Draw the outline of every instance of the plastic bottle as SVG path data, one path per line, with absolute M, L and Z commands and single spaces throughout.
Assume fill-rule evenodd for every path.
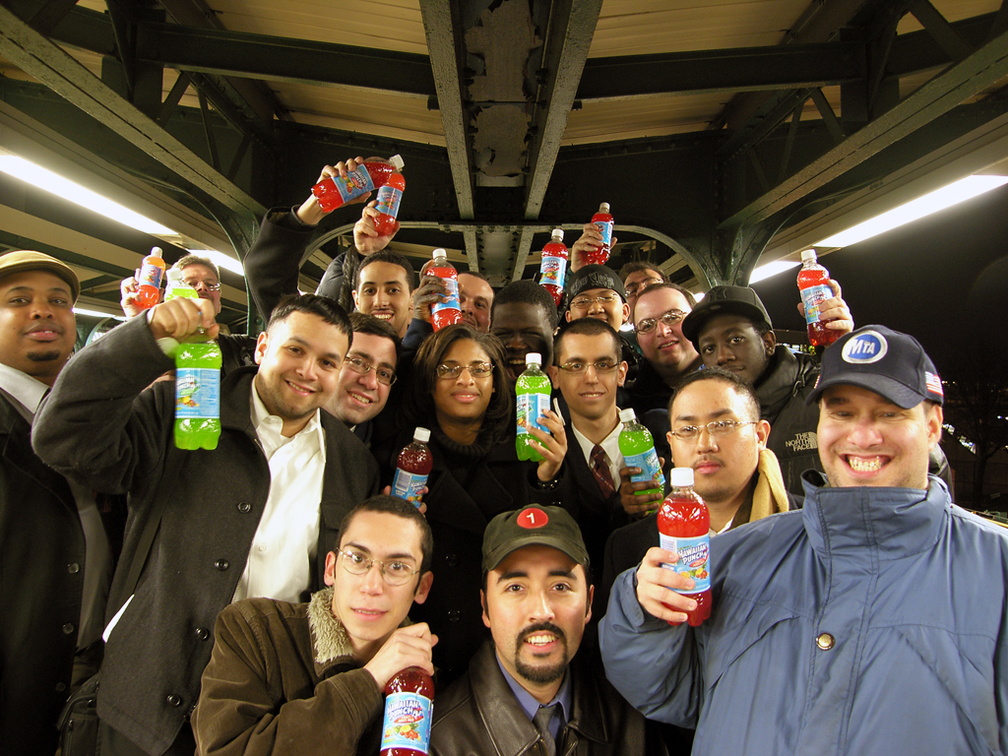
M 174 355 L 176 370 L 176 405 L 174 435 L 176 448 L 189 450 L 202 449 L 212 450 L 217 447 L 221 431 L 220 416 L 220 373 L 222 362 L 221 350 L 217 342 L 212 340 L 201 342 L 196 341 L 181 343 Z M 200 299 L 196 290 L 183 282 L 181 278 L 182 272 L 174 268 L 168 271 L 168 286 L 165 299 L 185 298 Z
M 606 264 L 610 256 L 613 230 L 615 221 L 610 213 L 610 205 L 604 202 L 600 204 L 599 211 L 592 216 L 591 223 L 595 224 L 602 236 L 603 244 L 597 249 L 586 253 L 586 264 Z
M 408 667 L 391 678 L 384 689 L 386 695 L 380 756 L 428 756 L 434 692 L 433 680 L 425 671 L 417 667 Z
M 551 240 L 543 247 L 540 271 L 540 283 L 550 294 L 558 308 L 562 300 L 569 255 L 568 249 L 563 243 L 563 231 L 559 227 L 552 230 Z
M 432 304 L 431 309 L 433 329 L 437 331 L 444 327 L 462 322 L 458 288 L 457 272 L 453 265 L 448 262 L 446 250 L 438 248 L 432 251 L 433 263 L 426 269 L 425 274 L 440 277 L 448 291 L 447 299 L 443 302 L 439 301 Z
M 671 472 L 671 489 L 658 510 L 657 523 L 661 548 L 678 553 L 680 558 L 676 563 L 662 566 L 694 580 L 694 588 L 689 591 L 676 591 L 696 600 L 698 605 L 694 611 L 687 613 L 689 626 L 698 626 L 710 616 L 712 606 L 710 568 L 710 519 L 707 507 L 701 497 L 693 490 L 694 476 L 692 468 L 674 468 Z
M 393 171 L 401 171 L 405 165 L 400 155 L 394 155 L 387 160 L 376 157 L 368 158 L 353 171 L 349 172 L 346 177 L 337 176 L 327 177 L 311 188 L 323 212 L 329 212 L 358 197 L 386 184 Z
M 806 250 L 801 253 L 802 267 L 798 273 L 797 280 L 806 318 L 809 342 L 814 346 L 826 346 L 837 340 L 843 334 L 839 331 L 826 328 L 825 322 L 820 319 L 820 306 L 821 302 L 834 296 L 833 291 L 829 284 L 829 271 L 818 262 L 815 250 Z
M 379 213 L 378 217 L 374 220 L 374 224 L 380 236 L 392 235 L 399 227 L 397 217 L 401 200 L 406 184 L 403 175 L 397 171 L 388 176 L 387 182 L 378 189 L 376 209 Z
M 423 427 L 416 427 L 413 437 L 413 441 L 401 450 L 397 459 L 397 467 L 392 485 L 392 495 L 408 500 L 419 508 L 421 501 L 421 491 L 425 486 L 433 465 L 433 458 L 427 443 L 430 437 L 430 430 Z
M 148 309 L 158 304 L 161 297 L 161 285 L 166 267 L 162 254 L 162 248 L 154 246 L 149 254 L 143 258 L 138 279 L 138 289 L 135 299 L 136 304 L 143 309 Z
M 551 381 L 541 368 L 541 354 L 533 352 L 526 354 L 526 369 L 518 378 L 516 384 L 516 413 L 517 425 L 516 448 L 517 455 L 520 460 L 542 461 L 543 457 L 531 444 L 536 439 L 529 432 L 529 427 L 534 426 L 547 433 L 550 432 L 537 421 L 549 408 L 551 389 Z
M 646 426 L 638 422 L 634 410 L 630 408 L 619 411 L 619 418 L 623 425 L 619 435 L 618 445 L 627 467 L 638 467 L 643 471 L 630 477 L 633 482 L 654 482 L 654 488 L 640 491 L 636 495 L 651 495 L 659 497 L 664 493 L 665 480 L 655 448 L 652 435 Z

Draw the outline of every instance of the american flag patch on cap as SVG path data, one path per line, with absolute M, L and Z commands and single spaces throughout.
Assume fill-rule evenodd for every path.
M 940 378 L 937 374 L 929 371 L 925 371 L 925 384 L 928 391 L 943 397 L 943 390 Z

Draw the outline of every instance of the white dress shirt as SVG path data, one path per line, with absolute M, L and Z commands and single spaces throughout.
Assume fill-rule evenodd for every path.
M 616 425 L 606 438 L 599 443 L 606 455 L 607 461 L 615 488 L 618 492 L 620 485 L 620 470 L 626 466 L 618 445 L 619 435 L 623 424 L 617 421 Z M 585 436 L 571 423 L 575 438 L 583 453 L 590 470 L 591 468 L 591 452 L 596 444 Z

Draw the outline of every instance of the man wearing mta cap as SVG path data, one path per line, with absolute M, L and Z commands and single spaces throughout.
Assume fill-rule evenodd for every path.
M 94 492 L 73 485 L 45 465 L 31 450 L 30 435 L 37 407 L 71 355 L 77 338 L 73 306 L 81 289 L 73 269 L 53 257 L 36 251 L 15 251 L 0 256 L 0 481 L 0 602 L 4 608 L 0 629 L 0 741 L 4 754 L 54 753 L 56 746 L 56 722 L 74 681 L 74 663 L 79 651 L 78 670 L 83 676 L 85 658 L 93 664 L 101 629 L 111 567 L 109 542 Z
M 749 286 L 714 286 L 681 323 L 683 335 L 694 345 L 706 367 L 719 367 L 737 374 L 754 386 L 760 405 L 761 418 L 772 424 L 767 446 L 778 457 L 787 490 L 798 495 L 802 494 L 801 473 L 807 469 L 820 469 L 815 429 L 818 421 L 818 409 L 805 403 L 820 369 L 812 355 L 794 353 L 786 347 L 778 344 L 769 315 L 755 291 Z M 839 285 L 831 280 L 836 296 L 824 302 L 823 315 L 831 329 L 846 333 L 853 329 L 853 321 L 849 309 L 840 295 Z
M 486 527 L 483 542 L 483 589 L 481 593 L 483 620 L 493 635 L 471 661 L 469 671 L 435 700 L 431 745 L 431 755 L 475 754 L 637 754 L 663 753 L 659 744 L 646 745 L 644 719 L 627 704 L 584 657 L 573 662 L 591 614 L 593 587 L 590 582 L 588 556 L 578 527 L 569 514 L 559 507 L 534 505 L 497 516 Z
M 646 716 L 697 728 L 693 753 L 988 754 L 1008 752 L 1008 653 L 1006 646 L 1008 534 L 952 504 L 945 483 L 927 473 L 929 452 L 939 441 L 942 422 L 942 384 L 934 366 L 916 339 L 881 326 L 868 326 L 846 335 L 825 350 L 820 378 L 810 398 L 820 404 L 819 449 L 825 473 L 806 472 L 804 509 L 769 517 L 711 540 L 713 612 L 698 629 L 683 624 L 695 601 L 674 591 L 690 588 L 690 581 L 660 566 L 679 557 L 673 552 L 652 548 L 639 567 L 618 577 L 599 635 L 608 678 Z

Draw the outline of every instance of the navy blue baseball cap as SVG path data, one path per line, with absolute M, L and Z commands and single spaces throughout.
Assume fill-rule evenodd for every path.
M 708 321 L 718 315 L 727 314 L 742 315 L 757 325 L 762 325 L 769 329 L 773 328 L 768 312 L 757 294 L 752 288 L 747 286 L 720 285 L 712 288 L 684 319 L 681 328 L 683 335 L 699 350 L 699 333 Z
M 821 371 L 814 388 L 806 403 L 816 402 L 826 388 L 839 385 L 853 385 L 873 391 L 899 407 L 910 409 L 926 399 L 942 404 L 944 399 L 941 380 L 932 361 L 915 338 L 880 325 L 869 325 L 846 334 L 824 350 Z

